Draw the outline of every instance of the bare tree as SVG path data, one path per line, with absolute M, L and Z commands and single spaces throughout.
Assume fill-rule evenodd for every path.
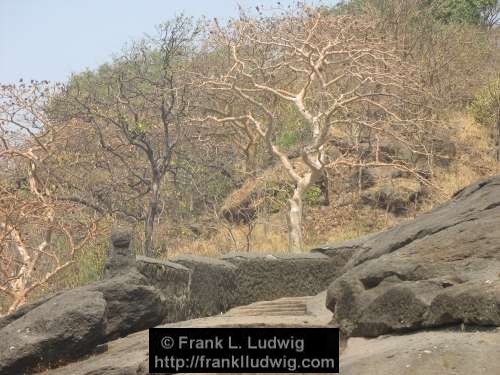
M 88 72 L 73 78 L 66 90 L 54 103 L 54 113 L 61 115 L 67 120 L 74 119 L 86 125 L 97 141 L 104 157 L 100 166 L 112 175 L 118 170 L 123 173 L 121 181 L 108 181 L 107 189 L 115 192 L 121 184 L 126 183 L 130 201 L 135 201 L 136 210 L 115 209 L 139 221 L 144 221 L 144 252 L 150 256 L 154 255 L 153 237 L 155 222 L 161 207 L 161 196 L 167 173 L 175 171 L 172 165 L 175 158 L 175 149 L 188 132 L 188 121 L 186 115 L 190 109 L 191 101 L 189 88 L 183 78 L 182 69 L 192 52 L 192 45 L 200 29 L 189 19 L 181 16 L 170 22 L 160 25 L 158 37 L 151 37 L 136 43 L 110 66 L 104 66 L 94 73 Z M 116 195 L 108 194 L 106 199 L 96 194 L 88 200 L 108 211 Z M 147 199 L 146 207 L 142 206 L 143 198 Z
M 230 94 L 234 99 L 229 112 L 223 113 L 217 108 L 207 116 L 215 122 L 230 124 L 247 123 L 252 125 L 269 150 L 283 165 L 294 183 L 294 191 L 288 202 L 289 250 L 298 253 L 303 250 L 302 220 L 304 194 L 320 178 L 329 162 L 328 148 L 332 128 L 340 128 L 356 124 L 384 137 L 390 137 L 408 146 L 413 152 L 426 154 L 426 150 L 418 147 L 418 135 L 425 119 L 417 99 L 422 93 L 418 84 L 419 77 L 415 68 L 404 62 L 394 43 L 383 38 L 371 20 L 362 17 L 338 16 L 327 12 L 301 8 L 279 17 L 253 18 L 244 15 L 224 28 L 214 23 L 210 47 L 225 51 L 230 62 L 227 71 L 201 76 L 201 86 L 212 92 Z M 276 135 L 290 110 L 295 111 L 307 129 L 306 143 L 300 150 L 302 168 L 296 168 L 287 155 L 277 144 Z
M 0 291 L 11 299 L 8 312 L 12 312 L 18 307 L 26 302 L 30 293 L 47 284 L 64 270 L 75 263 L 77 252 L 96 235 L 98 217 L 91 214 L 76 204 L 62 201 L 56 198 L 60 188 L 54 185 L 48 165 L 52 164 L 50 160 L 57 157 L 56 146 L 61 139 L 56 127 L 48 119 L 43 110 L 47 98 L 54 90 L 45 82 L 32 82 L 28 84 L 0 86 L 0 164 L 2 168 L 0 179 Z

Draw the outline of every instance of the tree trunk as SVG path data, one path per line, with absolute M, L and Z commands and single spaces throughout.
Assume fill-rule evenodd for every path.
M 495 142 L 496 144 L 496 161 L 500 161 L 500 106 L 499 106 L 496 118 L 496 138 Z
M 289 205 L 289 209 L 287 217 L 288 231 L 288 237 L 289 241 L 288 245 L 290 253 L 299 253 L 303 252 L 304 248 L 302 228 L 303 206 L 303 198 L 308 189 L 319 179 L 323 172 L 323 170 L 316 170 L 311 172 L 301 179 L 297 183 L 292 196 L 288 201 Z
M 299 182 L 294 190 L 293 196 L 289 200 L 289 209 L 287 218 L 288 228 L 288 242 L 289 252 L 294 253 L 299 253 L 303 251 L 302 219 L 303 209 L 303 195 L 305 192 L 304 186 Z
M 145 233 L 144 252 L 146 256 L 150 257 L 154 256 L 153 242 L 154 226 L 154 221 L 157 213 L 159 200 L 160 187 L 160 183 L 159 178 L 154 178 L 151 189 L 151 196 L 145 222 Z
M 27 303 L 27 299 L 26 294 L 27 293 L 23 292 L 15 295 L 17 296 L 15 297 L 13 302 L 9 308 L 7 312 L 7 314 L 13 313 L 17 308 Z
M 245 167 L 245 173 L 249 174 L 253 176 L 255 173 L 257 165 L 257 143 L 254 141 L 250 141 L 245 151 L 246 156 Z

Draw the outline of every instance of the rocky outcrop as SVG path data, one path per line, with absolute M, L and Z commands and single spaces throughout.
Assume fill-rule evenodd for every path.
M 163 323 L 221 314 L 233 307 L 263 300 L 291 296 L 303 296 L 315 294 L 325 289 L 349 258 L 344 254 L 330 257 L 322 254 L 279 255 L 228 254 L 221 259 L 190 256 L 180 256 L 172 262 L 140 257 L 136 258 L 130 246 L 130 235 L 126 230 L 115 228 L 112 238 L 113 245 L 109 252 L 109 258 L 106 264 L 104 280 L 69 291 L 63 291 L 21 308 L 15 313 L 0 320 L 0 373 L 22 373 L 59 365 L 94 352 L 97 345 Z
M 497 375 L 500 367 L 500 358 L 497 351 L 500 346 L 500 333 L 498 329 L 471 330 L 447 329 L 442 330 L 420 331 L 403 335 L 383 336 L 371 339 L 355 337 L 349 339 L 346 346 L 341 341 L 340 368 L 340 375 L 384 375 L 388 374 L 415 375 L 441 375 L 474 374 Z M 313 297 L 283 298 L 277 300 L 261 302 L 233 309 L 222 315 L 169 324 L 163 327 L 324 327 L 328 325 L 332 314 L 324 307 L 325 292 Z M 101 374 L 144 375 L 148 374 L 148 331 L 143 331 L 132 335 L 110 342 L 106 351 L 80 361 L 45 372 L 44 375 L 61 375 L 69 374 L 80 375 Z
M 90 353 L 96 345 L 102 342 L 106 324 L 106 302 L 100 292 L 73 290 L 55 297 L 48 302 L 33 309 L 2 329 L 0 333 L 0 374 L 22 374 L 26 371 L 40 367 L 47 363 L 65 361 L 79 357 L 83 353 Z
M 379 234 L 370 236 L 349 245 L 354 254 L 344 267 L 343 274 L 332 283 L 328 290 L 327 305 L 334 314 L 334 321 L 349 336 L 376 336 L 393 332 L 402 332 L 458 324 L 485 326 L 500 326 L 500 176 L 476 183 L 455 194 L 451 201 L 424 215 Z M 344 245 L 323 247 L 321 251 L 336 254 L 336 248 L 342 249 Z
M 107 279 L 72 291 L 62 292 L 26 307 L 0 322 L 0 373 L 21 373 L 74 360 L 76 355 L 95 353 L 97 344 L 157 324 L 157 318 L 165 322 L 209 315 L 215 317 L 172 323 L 167 327 L 241 327 L 245 326 L 292 327 L 337 325 L 341 329 L 343 341 L 340 368 L 340 374 L 440 374 L 473 373 L 498 374 L 500 310 L 500 176 L 475 183 L 456 193 L 451 201 L 426 214 L 386 231 L 343 243 L 319 247 L 310 254 L 282 255 L 229 254 L 219 259 L 183 256 L 169 262 L 140 257 L 135 267 L 130 265 L 130 254 L 123 250 L 111 252 L 122 258 L 109 264 L 123 264 L 127 272 L 120 272 L 120 267 L 109 266 Z M 116 340 L 98 348 L 104 352 L 54 370 L 48 370 L 47 374 L 147 374 L 147 330 Z M 295 297 L 312 295 L 326 288 L 328 283 L 328 292 L 314 297 Z M 280 299 L 231 309 L 249 302 Z M 333 317 L 324 307 L 324 299 Z
M 407 178 L 396 178 L 388 181 L 380 181 L 375 185 L 367 189 L 361 193 L 361 202 L 372 207 L 380 208 L 397 215 L 405 214 L 425 197 L 426 193 L 424 186 L 420 182 Z
M 283 298 L 278 300 L 258 303 L 228 311 L 226 314 L 169 324 L 161 327 L 172 328 L 226 327 L 325 327 L 330 319 L 330 314 L 324 306 L 325 292 L 315 296 L 295 298 Z M 149 374 L 148 369 L 148 331 L 142 331 L 124 338 L 110 342 L 106 351 L 87 359 L 45 372 L 44 375 L 61 375 L 65 374 L 80 375 L 100 374 L 141 375 Z

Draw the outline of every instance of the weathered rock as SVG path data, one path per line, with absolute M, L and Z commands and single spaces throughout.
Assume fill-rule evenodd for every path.
M 234 274 L 236 267 L 230 263 L 214 258 L 191 256 L 186 256 L 175 257 L 174 262 L 183 265 L 191 270 L 191 274 L 189 288 L 189 295 L 186 306 L 189 317 L 195 317 L 208 316 L 224 312 L 234 305 L 236 289 Z
M 407 178 L 400 178 L 389 181 L 382 182 L 364 191 L 361 195 L 361 201 L 365 204 L 386 210 L 395 214 L 400 215 L 408 212 L 409 209 L 425 195 L 425 191 L 420 183 L 414 180 Z
M 429 150 L 433 157 L 434 164 L 444 167 L 448 166 L 452 160 L 456 157 L 457 149 L 455 144 L 447 139 L 437 138 L 432 141 L 429 146 Z
M 144 276 L 135 270 L 130 273 L 57 294 L 28 306 L 19 313 L 5 318 L 5 325 L 0 330 L 0 374 L 5 369 L 17 373 L 50 366 L 62 361 L 78 358 L 94 351 L 95 346 L 109 340 L 160 324 L 165 318 L 165 304 L 159 291 L 150 285 Z
M 294 255 L 284 253 L 266 254 L 238 253 L 229 253 L 219 259 L 196 256 L 180 256 L 172 261 L 162 261 L 144 257 L 138 257 L 138 268 L 164 297 L 165 313 L 165 323 L 219 314 L 233 307 L 263 300 L 269 300 L 281 297 L 291 297 L 315 294 L 325 289 L 338 274 L 351 255 L 348 250 L 331 256 L 309 253 Z
M 89 353 L 97 344 L 103 340 L 106 321 L 106 302 L 100 292 L 91 291 L 73 290 L 54 297 L 47 302 L 36 307 L 0 330 L 0 374 L 22 374 L 34 368 L 41 367 L 79 357 L 84 353 Z
M 24 315 L 30 311 L 46 302 L 50 299 L 64 292 L 65 291 L 60 291 L 55 293 L 50 293 L 33 302 L 23 305 L 18 308 L 11 314 L 0 317 L 0 329 L 1 329 L 12 322 L 20 318 Z
M 188 311 L 190 295 L 192 270 L 178 263 L 165 261 L 141 256 L 137 258 L 137 265 L 138 269 L 147 279 L 164 297 L 164 322 L 174 322 L 188 319 L 190 314 L 195 314 L 197 311 Z
M 285 253 L 275 254 L 230 253 L 224 256 L 224 260 L 237 266 L 235 273 L 235 298 L 231 306 L 243 305 L 261 300 L 271 300 L 281 297 L 313 295 L 323 290 L 337 275 L 336 270 L 340 270 L 347 261 L 347 257 L 338 256 L 330 258 L 322 254 L 316 253 L 290 254 Z
M 372 187 L 379 183 L 383 181 L 390 181 L 394 179 L 401 178 L 406 178 L 410 177 L 410 173 L 393 167 L 385 166 L 378 167 L 366 167 L 354 172 L 349 178 L 349 188 L 354 189 L 358 189 L 361 187 L 362 190 Z
M 351 337 L 340 351 L 340 375 L 385 375 L 389 373 L 407 375 L 437 375 L 476 374 L 497 375 L 500 364 L 499 348 L 500 344 L 500 333 L 498 329 L 479 330 L 475 326 L 467 327 L 463 330 L 453 327 L 441 330 L 423 331 L 403 335 L 383 336 L 373 339 Z M 324 307 L 324 293 L 314 297 L 292 298 L 284 298 L 273 301 L 262 302 L 230 310 L 227 314 L 166 325 L 165 327 L 293 327 L 323 327 L 328 324 L 330 316 Z M 47 371 L 44 375 L 73 374 L 77 375 L 104 374 L 128 374 L 132 375 L 147 374 L 148 332 L 144 331 L 109 343 L 107 351 L 60 368 Z M 275 313 L 277 309 L 283 312 L 280 316 Z
M 159 290 L 152 286 L 144 276 L 136 271 L 131 271 L 129 274 L 117 276 L 113 278 L 92 284 L 81 288 L 82 290 L 97 291 L 101 293 L 106 302 L 106 324 L 103 338 L 101 342 L 126 335 L 133 332 L 151 327 L 161 323 L 165 318 L 165 307 L 162 295 Z
M 343 275 L 334 281 L 328 291 L 327 303 L 337 324 L 350 336 L 375 336 L 387 333 L 419 329 L 453 323 L 471 323 L 479 325 L 500 325 L 500 295 L 499 291 L 500 279 L 500 177 L 495 177 L 472 185 L 457 193 L 450 202 L 413 220 L 376 235 L 369 236 L 362 241 L 354 244 L 354 254 L 345 266 Z
M 130 246 L 131 240 L 131 232 L 129 228 L 117 226 L 113 228 L 111 241 L 112 245 L 108 253 L 108 257 L 104 269 L 104 274 L 106 278 L 109 278 L 117 275 L 129 273 L 130 271 L 135 269 L 136 265 L 136 260 L 135 253 Z
M 469 374 L 496 375 L 500 366 L 500 329 L 478 330 L 474 326 L 470 330 L 444 329 L 440 330 L 422 331 L 402 335 L 386 336 L 370 339 L 354 337 L 348 340 L 346 349 L 340 356 L 340 375 L 385 375 L 389 374 L 408 375 L 446 375 Z
M 361 248 L 366 241 L 378 234 L 370 234 L 355 239 L 318 246 L 311 249 L 311 252 L 317 252 L 321 253 L 330 257 L 337 257 L 342 260 L 344 265 L 345 265 L 355 252 Z
M 330 319 L 330 314 L 324 306 L 325 292 L 319 295 L 290 299 L 282 299 L 251 305 L 238 309 L 230 310 L 227 314 L 175 323 L 162 326 L 167 328 L 236 327 L 326 327 Z M 60 368 L 46 371 L 43 375 L 60 375 L 64 374 L 81 375 L 114 374 L 127 375 L 143 375 L 148 374 L 148 331 L 143 331 L 108 343 L 108 351 Z M 281 309 L 282 315 L 275 314 L 276 309 Z M 297 307 L 302 308 L 301 312 L 297 314 Z M 249 314 L 249 310 L 254 312 Z

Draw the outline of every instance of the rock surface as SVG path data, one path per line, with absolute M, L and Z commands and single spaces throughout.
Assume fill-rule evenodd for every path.
M 499 329 L 483 330 L 462 330 L 448 328 L 444 330 L 424 331 L 401 335 L 389 336 L 382 336 L 372 339 L 354 337 L 349 339 L 342 349 L 340 357 L 340 375 L 387 375 L 388 373 L 406 375 L 446 375 L 469 374 L 497 375 L 500 367 L 500 333 Z M 325 292 L 313 297 L 285 298 L 273 301 L 261 302 L 233 309 L 222 315 L 165 325 L 164 327 L 245 327 L 251 326 L 266 327 L 319 327 L 328 325 L 332 314 L 324 306 Z M 142 331 L 109 343 L 106 352 L 91 357 L 56 369 L 46 371 L 42 375 L 94 375 L 98 374 L 109 375 L 142 375 L 149 374 L 147 361 L 148 345 L 148 331 Z
M 425 195 L 425 189 L 419 182 L 409 178 L 397 178 L 387 181 L 383 181 L 363 191 L 361 195 L 361 202 L 372 207 L 380 208 L 397 215 L 401 215 L 409 211 L 409 209 L 421 200 Z
M 165 317 L 165 310 L 162 293 L 148 282 L 149 281 L 141 274 L 135 270 L 123 275 L 91 284 L 80 289 L 83 291 L 96 291 L 101 293 L 106 303 L 106 324 L 103 337 L 102 342 L 129 334 L 162 323 Z
M 445 330 L 422 331 L 409 334 L 389 336 L 381 336 L 375 339 L 357 338 L 349 338 L 346 350 L 340 355 L 340 375 L 385 375 L 389 374 L 408 375 L 449 375 L 468 374 L 495 375 L 499 373 L 500 363 L 500 330 L 496 329 L 485 331 L 475 330 L 467 332 L 449 329 Z
M 2 329 L 0 335 L 0 374 L 22 374 L 38 366 L 55 361 L 62 361 L 77 358 L 81 352 L 90 352 L 103 338 L 106 322 L 106 302 L 100 292 L 94 291 L 70 291 L 53 298 L 48 302 L 33 309 Z
M 313 297 L 286 298 L 267 302 L 262 302 L 228 311 L 226 314 L 165 325 L 161 327 L 290 327 L 315 327 L 326 326 L 332 316 L 324 306 L 325 292 Z M 108 344 L 108 350 L 104 353 L 93 356 L 87 359 L 64 366 L 57 369 L 49 370 L 42 374 L 46 375 L 64 375 L 68 374 L 79 375 L 95 375 L 99 374 L 112 375 L 118 374 L 123 375 L 141 375 L 148 374 L 148 331 L 142 331 L 114 341 Z M 275 314 L 278 309 L 281 314 Z
M 327 255 L 309 253 L 294 255 L 280 253 L 275 254 L 230 253 L 220 258 L 212 258 L 196 256 L 180 256 L 170 261 L 162 261 L 138 256 L 138 268 L 156 288 L 162 292 L 165 297 L 166 312 L 165 323 L 224 313 L 230 308 L 264 300 L 272 300 L 283 297 L 314 295 L 325 289 L 333 281 L 349 258 L 350 253 L 346 252 Z
M 500 177 L 495 177 L 472 185 L 455 194 L 451 201 L 424 215 L 376 235 L 369 236 L 362 241 L 351 243 L 354 254 L 344 268 L 343 274 L 332 283 L 328 290 L 327 305 L 334 314 L 334 319 L 347 336 L 376 336 L 393 332 L 401 332 L 461 323 L 485 326 L 500 326 Z M 335 253 L 335 247 L 326 248 L 321 251 Z
M 160 324 L 165 316 L 164 306 L 160 292 L 150 285 L 142 274 L 132 270 L 128 275 L 123 275 L 58 294 L 40 304 L 34 304 L 25 309 L 22 314 L 11 320 L 0 331 L 0 373 L 22 373 L 38 367 L 53 366 L 59 362 L 77 358 L 92 352 L 96 346 L 109 340 Z

